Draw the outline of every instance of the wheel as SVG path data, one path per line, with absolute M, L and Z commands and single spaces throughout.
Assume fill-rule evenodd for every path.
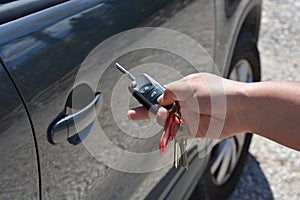
M 248 133 L 244 133 L 223 140 L 217 145 L 213 149 L 210 156 L 210 163 L 207 167 L 205 172 L 198 184 L 190 199 L 227 199 L 233 191 L 244 166 L 247 157 L 249 145 L 250 145 L 252 134 Z M 257 43 L 253 35 L 243 30 L 242 30 L 238 38 L 237 44 L 235 48 L 228 75 L 227 77 L 234 80 L 246 82 L 253 82 L 260 81 L 260 62 L 259 53 L 257 49 Z

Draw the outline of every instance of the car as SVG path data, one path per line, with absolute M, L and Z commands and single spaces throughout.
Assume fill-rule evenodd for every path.
M 1 96 L 0 103 L 0 147 L 0 199 L 224 199 L 230 196 L 240 175 L 246 160 L 251 139 L 251 134 L 247 133 L 221 140 L 195 139 L 188 148 L 189 169 L 174 168 L 172 161 L 172 147 L 168 146 L 163 156 L 158 153 L 158 144 L 162 129 L 152 121 L 132 122 L 125 117 L 128 108 L 139 104 L 131 96 L 127 89 L 130 81 L 114 68 L 117 61 L 136 76 L 146 72 L 163 84 L 195 72 L 210 72 L 235 80 L 247 82 L 260 81 L 260 65 L 259 52 L 257 47 L 262 5 L 261 0 L 222 0 L 218 1 L 204 0 L 54 0 L 38 1 L 34 0 L 1 0 L 0 5 L 0 92 Z

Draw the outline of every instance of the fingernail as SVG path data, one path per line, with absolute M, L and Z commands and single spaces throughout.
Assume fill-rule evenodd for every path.
M 163 95 L 162 93 L 162 95 L 158 97 L 157 102 L 161 104 L 162 103 Z
M 130 116 L 128 112 L 127 117 L 129 120 L 132 120 L 131 116 Z

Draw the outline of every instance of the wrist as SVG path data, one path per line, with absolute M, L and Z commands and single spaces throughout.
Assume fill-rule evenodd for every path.
M 227 95 L 227 105 L 228 119 L 230 119 L 229 123 L 230 123 L 234 124 L 232 125 L 234 133 L 254 132 L 255 128 L 257 124 L 257 116 L 253 113 L 257 113 L 255 105 L 253 103 L 253 87 L 252 83 L 234 82 L 234 83 L 231 87 L 233 92 L 231 94 Z
M 261 118 L 261 113 L 259 109 L 260 106 L 257 105 L 258 101 L 258 95 L 257 88 L 259 83 L 243 83 L 243 87 L 241 87 L 242 91 L 242 104 L 244 109 L 243 110 L 242 124 L 245 128 L 245 132 L 249 132 L 253 133 L 257 132 L 260 128 L 262 119 Z

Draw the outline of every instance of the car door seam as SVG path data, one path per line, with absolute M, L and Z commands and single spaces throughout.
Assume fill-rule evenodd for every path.
M 8 70 L 6 67 L 5 63 L 0 55 L 0 64 L 2 64 L 4 70 L 7 74 L 13 85 L 14 86 L 17 93 L 18 94 L 23 105 L 29 121 L 32 132 L 35 148 L 37 162 L 38 176 L 39 176 L 38 178 L 39 192 L 38 190 L 39 195 L 39 199 L 42 199 L 41 190 L 41 171 L 40 164 L 39 153 L 37 144 L 37 140 L 32 120 L 30 116 L 29 110 L 27 106 L 24 98 L 17 84 L 14 80 L 12 75 Z

